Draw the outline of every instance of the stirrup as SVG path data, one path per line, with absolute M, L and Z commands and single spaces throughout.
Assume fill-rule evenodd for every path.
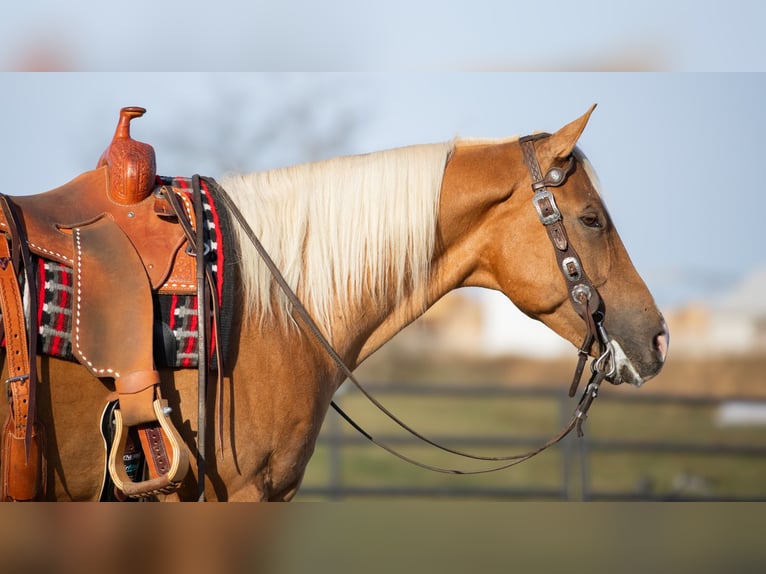
M 128 436 L 129 427 L 123 424 L 122 414 L 119 409 L 114 409 L 115 431 L 116 443 L 110 452 L 108 469 L 115 486 L 127 496 L 133 498 L 143 498 L 160 494 L 169 494 L 178 489 L 189 468 L 189 462 L 187 450 L 183 447 L 181 438 L 166 413 L 167 401 L 158 399 L 153 402 L 156 419 L 160 426 L 159 432 L 165 436 L 158 439 L 166 438 L 170 448 L 167 472 L 158 476 L 151 476 L 147 480 L 135 482 L 129 477 L 124 466 L 122 459 Z M 151 460 L 151 453 L 145 453 L 150 468 L 152 467 Z

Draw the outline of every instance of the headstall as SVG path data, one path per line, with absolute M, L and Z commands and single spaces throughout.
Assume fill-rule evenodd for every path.
M 553 192 L 549 189 L 563 185 L 575 167 L 575 158 L 571 154 L 566 168 L 551 167 L 543 178 L 534 147 L 535 141 L 548 137 L 546 133 L 520 138 L 524 161 L 532 178 L 533 204 L 553 246 L 559 270 L 565 279 L 570 303 L 586 324 L 586 335 L 578 351 L 579 358 L 569 392 L 571 398 L 576 392 L 592 345 L 595 339 L 599 346 L 599 357 L 592 367 L 603 371 L 603 378 L 613 377 L 615 368 L 612 347 L 604 327 L 605 308 L 597 289 L 589 279 L 579 256 L 568 238 L 561 213 L 557 206 Z

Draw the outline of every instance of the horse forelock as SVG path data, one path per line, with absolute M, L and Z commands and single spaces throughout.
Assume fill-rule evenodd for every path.
M 453 142 L 406 147 L 363 155 L 342 157 L 246 175 L 228 176 L 221 183 L 232 197 L 290 285 L 315 319 L 329 336 L 331 319 L 351 319 L 349 312 L 367 294 L 382 302 L 392 295 L 399 297 L 408 289 L 417 289 L 426 279 L 434 249 L 436 221 L 442 178 Z M 276 287 L 269 271 L 247 238 L 236 225 L 239 243 L 242 277 L 247 314 L 263 320 L 276 316 L 289 325 L 289 302 Z

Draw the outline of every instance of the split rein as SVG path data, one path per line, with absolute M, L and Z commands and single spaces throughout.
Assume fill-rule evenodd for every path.
M 591 364 L 591 377 L 580 399 L 570 422 L 556 435 L 540 446 L 525 453 L 503 456 L 481 456 L 463 452 L 437 443 L 418 432 L 399 419 L 365 389 L 335 350 L 287 282 L 239 209 L 227 194 L 223 193 L 221 198 L 255 248 L 298 316 L 347 379 L 380 411 L 404 430 L 424 442 L 442 451 L 465 458 L 482 461 L 499 462 L 504 464 L 481 470 L 463 470 L 439 467 L 414 460 L 373 437 L 355 422 L 333 401 L 330 406 L 355 429 L 374 444 L 400 459 L 419 467 L 440 473 L 464 475 L 484 474 L 509 468 L 527 460 L 558 443 L 575 428 L 579 437 L 583 437 L 582 425 L 604 379 L 613 376 L 615 369 L 613 350 L 603 325 L 604 315 L 603 305 L 598 292 L 585 273 L 579 257 L 567 237 L 560 212 L 557 208 L 553 194 L 548 188 L 562 186 L 574 167 L 574 158 L 570 157 L 569 165 L 564 169 L 553 167 L 542 178 L 534 147 L 534 141 L 548 136 L 542 134 L 520 138 L 524 158 L 532 179 L 533 201 L 541 222 L 545 227 L 553 244 L 560 270 L 566 280 L 571 304 L 586 324 L 586 336 L 578 352 L 579 358 L 569 392 L 570 397 L 575 396 L 593 342 L 598 342 L 599 356 Z

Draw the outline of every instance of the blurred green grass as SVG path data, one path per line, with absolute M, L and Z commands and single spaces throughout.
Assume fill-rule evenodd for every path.
M 585 424 L 586 438 L 567 437 L 563 443 L 515 467 L 495 473 L 472 476 L 438 474 L 405 463 L 362 438 L 333 412 L 329 413 L 297 500 L 327 500 L 333 497 L 321 490 L 334 486 L 351 490 L 339 499 L 378 499 L 399 498 L 431 500 L 440 498 L 517 500 L 576 499 L 582 498 L 648 500 L 701 499 L 766 500 L 766 454 L 727 455 L 726 447 L 766 448 L 766 432 L 759 426 L 723 427 L 717 424 L 718 402 L 658 402 L 658 396 L 646 401 L 641 393 L 627 394 L 607 385 L 599 396 Z M 562 397 L 566 383 L 560 383 L 561 393 L 540 397 L 451 394 L 447 396 L 396 394 L 378 386 L 380 400 L 402 419 L 430 438 L 447 437 L 447 445 L 486 456 L 522 452 L 538 444 L 502 444 L 502 439 L 543 441 L 557 433 L 570 418 L 577 401 Z M 350 389 L 335 397 L 341 406 L 374 437 L 390 441 L 407 455 L 429 464 L 470 469 L 485 468 L 493 463 L 478 463 L 442 453 L 427 445 L 406 443 L 406 435 L 370 407 L 358 391 Z M 623 440 L 630 447 L 646 442 L 657 447 L 653 449 L 612 450 L 609 443 Z M 339 452 L 331 452 L 326 440 L 335 432 L 346 441 Z M 423 386 L 455 391 L 456 382 Z M 480 445 L 483 435 L 495 439 L 491 446 Z M 695 450 L 716 446 L 720 452 L 702 453 Z M 692 447 L 690 453 L 672 445 Z M 450 445 L 449 438 L 460 444 Z M 531 489 L 531 493 L 515 492 Z

